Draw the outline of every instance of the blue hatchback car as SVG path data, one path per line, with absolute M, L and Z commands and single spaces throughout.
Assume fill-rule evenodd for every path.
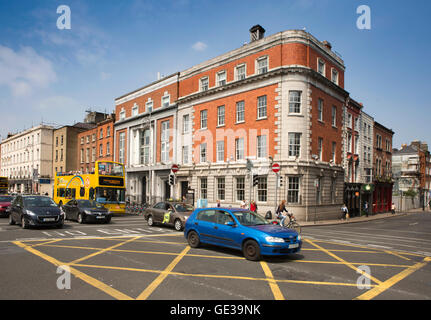
M 202 208 L 194 210 L 186 222 L 184 231 L 184 235 L 191 247 L 196 248 L 203 243 L 238 249 L 242 251 L 246 259 L 255 261 L 260 260 L 262 255 L 274 256 L 277 255 L 284 255 L 299 252 L 302 246 L 301 236 L 296 231 L 272 224 L 257 214 L 246 209 L 226 208 Z

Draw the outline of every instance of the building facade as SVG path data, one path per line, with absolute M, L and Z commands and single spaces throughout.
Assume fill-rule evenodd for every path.
M 156 198 L 179 198 L 192 192 L 195 202 L 200 199 L 213 206 L 219 199 L 224 206 L 238 206 L 241 201 L 256 201 L 260 211 L 273 210 L 281 199 L 287 200 L 289 208 L 301 220 L 325 219 L 338 217 L 343 198 L 344 171 L 342 167 L 343 127 L 343 111 L 348 94 L 344 89 L 344 62 L 333 52 L 329 42 L 321 42 L 308 33 L 297 30 L 281 32 L 265 38 L 263 28 L 256 26 L 250 30 L 252 41 L 242 47 L 163 79 L 116 99 L 116 160 L 126 163 L 129 195 L 136 201 L 145 197 Z M 168 184 L 169 170 L 174 163 L 180 166 L 174 186 Z M 278 177 L 270 169 L 274 162 L 280 164 L 282 182 L 277 182 Z M 149 165 L 145 167 L 148 158 Z
M 1 144 L 2 151 L 1 152 L 1 176 L 5 176 L 9 178 L 9 190 L 10 192 L 52 194 L 51 179 L 52 181 L 52 159 L 53 127 L 42 124 L 13 135 L 9 135 Z
M 392 178 L 392 141 L 394 133 L 392 130 L 375 121 L 374 124 L 374 159 L 373 176 L 374 180 L 373 199 L 372 207 L 373 213 L 389 212 L 391 210 L 393 181 Z

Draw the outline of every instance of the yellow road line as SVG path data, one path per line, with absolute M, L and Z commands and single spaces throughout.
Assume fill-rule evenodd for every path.
M 394 285 L 408 276 L 426 265 L 429 262 L 425 259 L 424 258 L 423 262 L 420 262 L 406 269 L 394 276 L 380 284 L 374 288 L 355 298 L 357 300 L 368 300 L 373 299 L 373 298 L 387 290 Z
M 402 255 L 392 251 L 388 250 L 385 251 L 385 252 L 392 255 L 396 256 L 408 261 L 410 261 L 412 260 L 408 258 L 403 256 Z
M 272 273 L 268 265 L 265 261 L 261 261 L 260 263 L 262 268 L 264 272 L 272 292 L 274 296 L 275 300 L 285 300 L 285 299 L 277 283 L 274 278 Z
M 168 275 L 175 267 L 187 253 L 190 249 L 189 245 L 168 265 L 168 266 L 142 293 L 138 296 L 137 300 L 146 300 L 153 292 L 164 280 Z
M 196 274 L 190 274 L 178 272 L 169 272 L 169 275 L 173 275 L 191 277 L 211 278 L 224 279 L 255 281 L 263 281 L 267 282 L 269 278 L 257 278 L 241 276 L 223 275 Z M 126 267 L 104 266 L 95 265 L 77 264 L 73 264 L 72 266 L 88 268 L 104 269 L 124 271 L 129 271 L 147 273 L 156 273 L 160 274 L 165 272 L 161 270 L 157 270 L 134 268 Z M 339 286 L 348 286 L 357 287 L 357 284 L 347 283 L 327 282 L 311 281 L 289 280 L 284 279 L 282 280 L 275 280 L 274 278 L 274 282 L 303 284 L 316 285 Z M 375 287 L 377 285 L 371 285 L 371 287 Z
M 376 278 L 370 275 L 362 270 L 357 269 L 354 265 L 348 262 L 329 251 L 322 247 L 318 245 L 307 239 L 304 241 L 306 241 L 312 245 L 326 253 L 335 259 L 341 262 L 350 268 L 363 275 L 373 281 L 379 284 L 383 283 L 382 282 Z
M 103 249 L 99 251 L 75 260 L 69 263 L 71 264 L 83 261 L 93 257 L 97 255 L 99 255 L 109 251 L 127 243 L 132 242 L 141 237 L 139 236 L 137 237 L 133 237 L 132 239 L 128 239 L 128 240 L 117 244 L 107 248 Z
M 129 238 L 133 236 L 133 234 L 129 234 L 131 235 L 121 235 L 108 237 L 96 236 L 86 236 L 70 238 L 64 238 L 42 239 L 36 239 L 22 240 L 21 243 L 34 242 L 48 240 L 70 241 L 77 240 L 120 240 L 123 238 Z M 171 237 L 182 236 L 183 238 L 183 234 L 154 234 L 152 235 L 141 235 L 140 237 L 144 238 L 151 237 Z
M 375 251 L 357 250 L 351 250 L 333 249 L 327 249 L 328 251 L 335 252 L 339 252 L 356 253 L 383 253 L 381 252 Z M 301 251 L 321 251 L 318 249 L 306 248 L 302 248 Z
M 116 299 L 121 300 L 134 300 L 132 298 L 98 280 L 83 273 L 74 268 L 69 266 L 70 273 L 76 277 L 80 279 L 94 287 L 102 291 Z M 18 246 L 39 257 L 49 262 L 58 267 L 58 266 L 67 265 L 67 264 L 61 262 L 56 259 L 41 252 L 19 241 L 14 241 L 13 243 Z
M 59 241 L 61 240 L 50 240 L 52 241 L 48 241 L 36 244 L 31 246 L 31 247 L 35 248 L 34 247 L 40 246 L 44 246 L 48 244 L 54 243 Z

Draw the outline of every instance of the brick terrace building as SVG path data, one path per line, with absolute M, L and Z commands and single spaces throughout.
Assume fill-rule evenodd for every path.
M 343 110 L 348 94 L 344 89 L 344 62 L 332 51 L 329 43 L 319 41 L 307 32 L 297 30 L 285 31 L 263 38 L 264 28 L 256 26 L 250 30 L 252 41 L 242 47 L 163 79 L 116 99 L 116 160 L 126 163 L 128 175 L 128 194 L 135 200 L 151 197 L 182 197 L 191 187 L 197 199 L 206 199 L 211 206 L 219 199 L 223 205 L 238 206 L 241 200 L 256 200 L 260 211 L 274 210 L 276 204 L 276 176 L 269 168 L 274 161 L 280 164 L 283 183 L 278 192 L 277 198 L 288 200 L 290 209 L 301 219 L 307 220 L 338 217 L 343 198 L 342 144 Z M 181 164 L 175 186 L 168 186 L 168 174 L 173 163 Z M 252 186 L 252 174 L 259 176 L 257 186 Z M 246 165 L 251 162 L 253 166 L 249 172 Z
M 373 213 L 387 212 L 391 210 L 392 198 L 392 190 L 393 186 L 392 177 L 392 141 L 394 133 L 391 129 L 389 129 L 377 122 L 374 122 L 374 175 L 373 206 L 372 204 Z

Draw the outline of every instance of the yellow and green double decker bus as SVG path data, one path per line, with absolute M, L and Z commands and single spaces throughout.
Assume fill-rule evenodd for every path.
M 8 192 L 8 178 L 6 177 L 0 177 L 0 194 L 7 194 Z
M 125 213 L 125 177 L 124 164 L 111 161 L 96 161 L 94 173 L 80 174 L 56 173 L 54 184 L 54 201 L 58 204 L 64 204 L 73 199 L 81 199 L 94 200 L 104 205 L 111 213 Z

